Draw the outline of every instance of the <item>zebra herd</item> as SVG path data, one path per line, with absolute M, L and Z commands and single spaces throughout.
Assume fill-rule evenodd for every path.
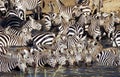
M 53 4 L 51 0 L 49 4 L 50 10 L 50 11 L 46 13 L 43 13 L 42 10 L 44 7 L 39 5 L 45 5 L 45 1 L 43 0 L 0 0 L 0 54 L 0 72 L 7 72 L 19 67 L 20 70 L 24 72 L 28 71 L 27 69 L 29 66 L 37 68 L 40 67 L 44 67 L 49 66 L 53 68 L 60 66 L 68 67 L 71 66 L 89 66 L 89 67 L 94 65 L 99 66 L 119 66 L 120 64 L 120 48 L 119 50 L 120 42 L 120 31 L 119 29 L 120 19 L 117 15 L 117 13 L 113 12 L 109 13 L 101 12 L 97 9 L 101 7 L 95 6 L 98 7 L 94 10 L 89 6 L 90 2 L 89 0 L 82 0 L 80 1 L 76 0 L 75 5 L 71 6 L 67 6 L 60 0 L 56 0 L 56 5 L 58 6 L 59 12 L 60 13 L 56 13 L 54 9 L 55 4 Z M 104 39 L 110 42 L 110 45 L 106 46 L 105 47 L 105 42 L 103 43 Z M 31 14 L 27 14 L 28 9 L 29 10 L 34 12 Z M 36 16 L 36 12 L 37 14 L 37 19 Z

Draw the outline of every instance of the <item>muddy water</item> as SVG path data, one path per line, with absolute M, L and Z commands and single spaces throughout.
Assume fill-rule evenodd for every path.
M 21 72 L 17 72 L 16 70 L 16 72 L 6 73 L 0 73 L 0 77 L 120 77 L 120 67 L 100 67 L 95 66 L 91 67 L 81 67 L 77 68 L 79 67 L 75 68 L 63 68 L 63 67 L 58 70 L 57 73 L 56 70 L 58 69 L 48 68 L 47 67 L 45 72 L 45 70 L 39 70 L 39 72 L 35 73 L 37 74 L 33 73 L 33 70 L 35 69 L 31 68 L 28 70 L 32 71 L 27 74 Z M 56 72 L 56 74 L 54 73 Z

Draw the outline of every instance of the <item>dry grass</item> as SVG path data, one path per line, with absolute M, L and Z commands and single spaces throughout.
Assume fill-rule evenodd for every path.
M 104 1 L 103 6 L 103 8 L 101 8 L 102 11 L 107 12 L 116 11 L 120 12 L 120 0 L 102 0 Z M 48 6 L 49 2 L 52 1 L 55 5 L 55 12 L 58 12 L 58 6 L 57 8 L 56 0 L 49 0 L 45 0 L 45 9 L 44 7 L 43 12 L 47 12 L 51 10 L 50 9 Z M 74 5 L 76 3 L 74 1 L 76 0 L 60 0 L 66 5 Z
M 103 8 L 101 10 L 105 12 L 107 12 L 116 11 L 120 13 L 120 0 L 105 0 L 103 6 Z
M 54 3 L 55 7 L 55 12 L 58 12 L 58 8 L 56 2 L 56 0 L 49 0 L 45 0 L 45 9 L 44 7 L 43 12 L 49 12 L 50 10 L 49 6 L 48 5 L 50 1 L 52 1 Z M 76 0 L 60 0 L 66 5 L 74 5 L 76 3 L 74 1 Z

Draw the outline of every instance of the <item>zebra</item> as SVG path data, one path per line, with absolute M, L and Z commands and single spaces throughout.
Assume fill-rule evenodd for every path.
M 79 16 L 81 12 L 78 7 L 74 5 L 75 6 L 66 6 L 59 0 L 55 0 L 57 1 L 58 9 L 59 7 L 60 16 L 61 16 L 66 20 L 64 21 L 69 22 L 70 19 L 74 19 L 74 17 L 78 17 Z
M 87 31 L 88 27 L 91 23 L 91 10 L 89 6 L 85 6 L 81 5 L 80 8 L 82 12 L 80 16 L 76 18 L 76 20 L 79 24 L 84 25 L 82 26 L 86 29 L 84 30 Z
M 30 19 L 23 24 L 21 24 L 18 20 L 18 24 L 16 20 L 16 25 L 13 20 L 12 22 L 14 23 L 7 23 L 11 25 L 9 26 L 6 28 L 5 27 L 5 32 L 6 34 L 10 34 L 18 36 L 22 36 L 20 35 L 24 33 L 27 35 L 27 34 L 25 33 L 30 32 L 34 29 L 39 30 L 41 30 L 42 26 L 42 25 L 33 19 L 34 18 L 29 17 Z M 15 26 L 18 25 L 20 26 Z M 22 25 L 22 26 L 21 27 L 21 25 Z
M 50 31 L 54 24 L 54 20 L 56 16 L 56 13 L 48 12 L 50 13 L 43 14 L 43 16 L 42 20 L 44 23 L 43 22 L 44 26 L 43 24 L 43 29 L 47 31 Z
M 25 72 L 26 65 L 22 63 L 24 62 L 19 62 L 18 64 L 18 60 L 15 58 L 9 57 L 11 56 L 6 56 L 0 55 L 0 59 L 1 57 L 0 62 L 1 62 L 0 65 L 0 72 L 8 72 L 12 70 L 16 67 L 19 66 L 23 66 L 23 72 L 24 70 Z M 17 65 L 20 63 L 22 65 Z M 22 68 L 20 68 L 21 69 L 22 71 Z
M 19 67 L 20 70 L 24 72 L 25 72 L 29 71 L 27 69 L 27 62 L 29 64 L 33 64 L 34 60 L 33 59 L 32 54 L 29 53 L 29 50 L 28 52 L 26 48 L 23 48 L 18 51 L 15 50 L 14 52 L 13 49 L 11 50 L 7 47 L 0 47 L 1 48 L 1 52 L 5 53 L 4 54 L 0 54 L 0 59 L 1 57 L 0 62 L 1 62 L 0 65 L 0 72 L 9 72 L 16 68 L 17 67 Z
M 120 31 L 118 30 L 114 32 L 111 38 L 112 46 L 115 47 L 119 47 L 120 45 L 119 39 L 120 37 L 119 38 L 120 34 Z
M 27 34 L 28 33 L 24 34 L 23 32 L 20 36 L 11 35 L 3 33 L 1 34 L 0 35 L 0 46 L 6 46 L 4 47 L 9 46 L 26 46 L 27 44 L 27 40 L 28 42 L 31 38 L 31 33 Z
M 47 46 L 51 46 L 53 43 L 55 38 L 55 34 L 51 32 L 44 32 L 46 33 L 36 35 L 32 38 L 33 46 L 35 46 L 35 48 L 40 49 L 38 50 L 43 51 L 44 47 L 47 48 L 45 47 Z M 40 48 L 42 48 L 43 46 L 43 49 Z
M 11 9 L 6 12 L 5 17 L 16 16 L 20 18 L 22 20 L 24 20 L 24 14 L 23 10 L 18 9 L 20 10 L 13 9 Z
M 42 25 L 35 20 L 30 16 L 29 15 L 29 20 L 23 25 L 22 29 L 25 30 L 23 29 L 28 29 L 29 33 L 30 32 L 34 29 L 39 30 L 41 29 Z
M 47 51 L 41 52 L 35 51 L 34 48 L 31 48 L 31 52 L 33 55 L 34 60 L 35 64 L 35 67 L 43 67 L 41 68 L 49 66 L 51 67 L 55 67 L 57 63 L 56 58 L 56 57 L 51 54 L 51 53 Z
M 24 12 L 24 18 L 26 21 L 26 11 L 29 10 L 33 10 L 37 8 L 39 8 L 39 4 L 41 3 L 41 0 L 24 0 L 16 2 L 16 5 L 14 5 L 18 7 L 16 8 L 17 10 L 22 9 Z M 40 15 L 39 17 L 40 11 L 38 11 L 39 15 L 38 13 L 38 19 L 40 19 Z M 44 0 L 42 1 L 44 4 Z
M 90 0 L 76 0 L 75 3 L 75 4 L 80 5 L 89 5 L 90 4 Z
M 1 25 L 4 29 L 5 28 L 9 26 L 15 26 L 20 27 L 23 22 L 24 21 L 19 18 L 19 17 L 12 14 L 9 14 L 8 18 L 7 16 L 1 21 Z
M 70 36 L 77 36 L 75 37 L 79 40 L 82 38 L 87 37 L 83 34 L 85 34 L 84 31 L 84 29 L 82 25 L 77 23 L 74 24 L 70 26 L 69 26 L 67 34 L 68 38 Z
M 53 21 L 57 15 L 54 11 L 54 4 L 52 2 L 51 0 L 49 4 L 50 10 L 49 12 L 44 14 L 44 12 L 42 16 L 43 16 L 42 21 L 43 19 L 45 26 L 45 28 L 48 32 L 51 28 L 52 26 L 53 28 L 54 21 Z
M 4 29 L 1 25 L 0 28 L 0 34 L 2 33 L 6 33 L 4 31 Z
M 93 12 L 96 8 L 97 12 L 101 12 L 100 11 L 103 6 L 103 0 L 92 0 L 92 6 Z
M 0 9 L 1 17 L 4 16 L 5 12 L 6 14 L 7 9 L 6 9 L 4 1 L 0 0 Z
M 91 23 L 89 27 L 88 25 L 88 32 L 87 30 L 88 34 L 88 35 L 92 36 L 95 41 L 96 39 L 96 41 L 101 39 L 102 37 L 101 29 L 99 24 L 99 20 L 93 17 L 91 19 Z M 97 40 L 97 38 L 98 38 L 98 39 Z
M 120 21 L 120 20 L 113 11 L 112 13 L 111 11 L 111 13 L 105 16 L 102 15 L 105 13 L 102 14 L 100 22 L 102 22 L 101 25 L 104 29 L 107 34 L 108 38 L 112 37 L 111 36 L 111 34 L 112 36 L 116 29 L 115 23 L 119 23 Z
M 118 66 L 119 58 L 119 54 L 120 52 L 118 48 L 110 47 L 111 48 L 106 48 L 101 51 L 100 52 L 96 54 L 96 57 L 97 65 L 104 66 Z

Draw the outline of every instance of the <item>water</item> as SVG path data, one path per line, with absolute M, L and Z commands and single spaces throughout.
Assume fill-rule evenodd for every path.
M 98 67 L 94 66 L 96 67 L 76 67 L 78 68 L 74 67 L 74 68 L 72 67 L 68 68 L 62 67 L 57 71 L 54 77 L 120 77 L 120 67 Z M 45 74 L 45 70 L 38 70 L 40 71 L 35 74 L 32 72 L 30 72 L 27 74 L 20 72 L 3 73 L 0 73 L 0 77 L 46 77 L 44 76 L 49 77 L 53 77 L 54 74 L 57 69 L 50 68 L 46 68 L 46 72 Z M 29 69 L 32 71 L 35 69 L 31 68 Z

